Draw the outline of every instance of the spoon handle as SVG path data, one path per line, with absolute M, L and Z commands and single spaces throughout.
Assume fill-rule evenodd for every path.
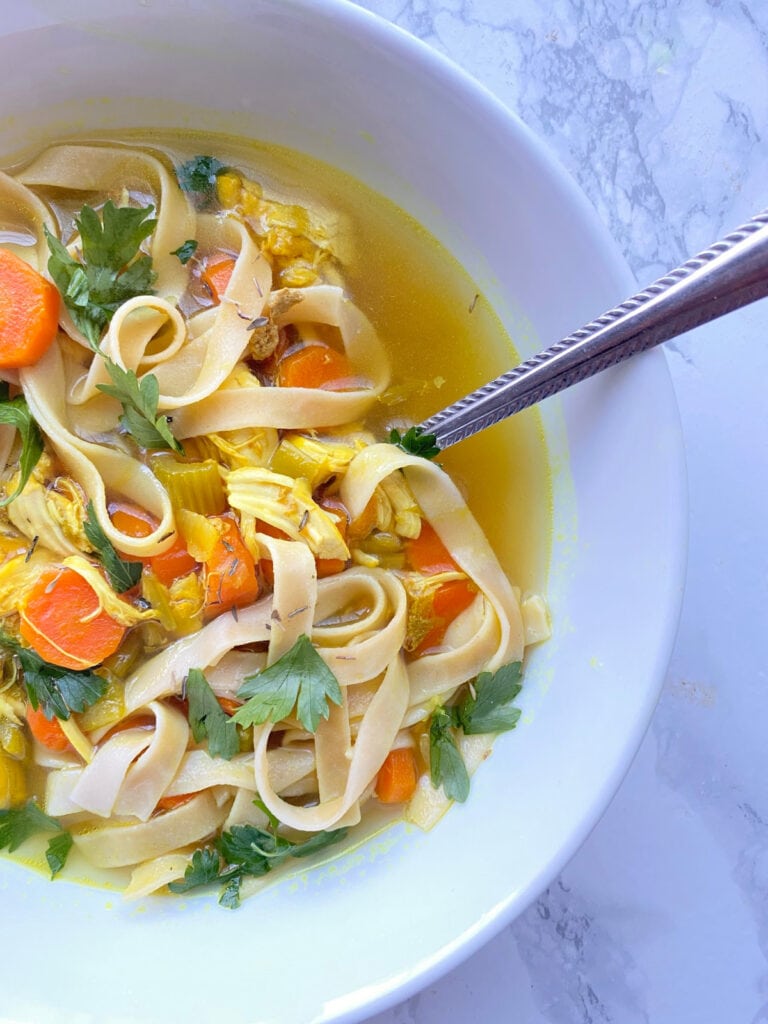
M 419 424 L 423 433 L 435 435 L 437 447 L 445 448 L 529 406 L 638 353 L 768 295 L 768 208 L 733 232 L 595 320 Z

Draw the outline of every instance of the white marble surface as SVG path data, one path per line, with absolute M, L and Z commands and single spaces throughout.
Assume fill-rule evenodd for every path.
M 685 434 L 690 496 L 690 544 L 686 594 L 677 642 L 657 712 L 630 773 L 600 824 L 563 873 L 522 917 L 461 966 L 405 1003 L 372 1018 L 370 1024 L 449 1024 L 480 1021 L 524 1024 L 746 1024 L 768 1020 L 768 791 L 765 784 L 768 708 L 763 640 L 768 622 L 768 548 L 761 528 L 768 520 L 768 425 L 763 394 L 768 375 L 768 303 L 764 302 L 666 346 Z M 619 243 L 642 285 L 768 205 L 768 2 L 764 0 L 366 0 L 360 3 L 446 54 L 490 88 L 545 140 L 582 187 Z

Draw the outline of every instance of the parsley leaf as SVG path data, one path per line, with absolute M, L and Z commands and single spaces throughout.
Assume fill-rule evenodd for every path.
M 434 712 L 431 720 L 429 732 L 429 749 L 430 775 L 432 783 L 435 788 L 442 786 L 447 797 L 463 803 L 469 795 L 470 781 L 466 767 L 451 729 L 457 724 L 451 708 L 439 707 Z
M 0 849 L 8 848 L 9 852 L 13 852 L 32 836 L 42 831 L 59 831 L 61 827 L 58 821 L 45 814 L 34 801 L 29 801 L 20 807 L 0 811 Z
M 102 210 L 102 217 L 90 206 L 84 205 L 75 221 L 79 233 L 83 262 L 74 259 L 60 240 L 45 227 L 45 234 L 50 252 L 48 269 L 75 323 L 94 348 L 98 348 L 100 336 L 119 306 L 129 298 L 150 293 L 156 276 L 149 255 L 139 253 L 140 244 L 155 230 L 157 220 L 149 216 L 154 211 L 151 205 L 145 208 L 117 207 L 108 199 Z
M 186 265 L 195 253 L 198 247 L 198 242 L 193 239 L 188 239 L 175 250 L 171 251 L 170 255 L 176 255 L 183 266 Z
M 74 841 L 72 835 L 66 831 L 62 831 L 48 842 L 46 853 L 46 859 L 51 871 L 51 878 L 54 878 L 64 867 L 68 856 Z
M 290 650 L 267 669 L 248 677 L 238 692 L 238 697 L 251 698 L 233 716 L 232 721 L 245 727 L 270 720 L 276 722 L 290 715 L 294 707 L 303 727 L 314 734 L 321 718 L 328 718 L 330 712 L 328 699 L 340 706 L 342 695 L 337 679 L 317 652 L 306 635 L 302 634 Z
M 208 751 L 211 757 L 219 757 L 229 761 L 239 750 L 239 740 L 237 726 L 223 710 L 201 670 L 192 668 L 187 676 L 186 687 L 188 702 L 188 716 L 193 738 L 198 743 L 207 738 Z
M 70 833 L 63 829 L 58 820 L 45 814 L 34 801 L 30 800 L 20 807 L 0 811 L 0 849 L 6 848 L 12 853 L 28 839 L 40 832 L 56 832 L 59 833 L 48 842 L 46 858 L 54 878 L 64 866 L 73 843 L 73 839 Z
M 110 584 L 117 593 L 123 593 L 137 584 L 141 576 L 142 570 L 141 562 L 128 562 L 121 558 L 104 532 L 97 519 L 92 501 L 88 501 L 87 514 L 84 524 L 84 532 L 88 540 L 94 548 L 109 578 Z
M 201 210 L 209 209 L 213 206 L 217 196 L 217 181 L 218 175 L 228 168 L 216 158 L 208 155 L 198 155 L 177 167 L 176 172 L 180 188 L 184 191 L 192 194 L 193 200 L 197 208 Z
M 196 850 L 182 880 L 168 884 L 173 893 L 181 893 L 218 881 L 225 883 L 219 898 L 219 904 L 232 910 L 239 906 L 241 881 L 245 876 L 261 877 L 290 857 L 300 858 L 311 855 L 338 842 L 346 836 L 348 829 L 343 828 L 315 834 L 305 841 L 295 842 L 277 834 L 275 826 L 270 832 L 249 824 L 233 825 L 231 831 L 222 833 L 216 843 L 216 849 L 208 847 Z
M 495 673 L 484 672 L 479 675 L 474 685 L 475 696 L 468 692 L 458 706 L 458 720 L 466 734 L 497 733 L 514 729 L 520 717 L 521 710 L 511 704 L 521 690 L 522 663 L 518 661 L 503 666 Z
M 20 395 L 11 400 L 8 396 L 8 387 L 6 383 L 0 395 L 0 424 L 9 424 L 18 430 L 21 441 L 21 453 L 19 463 L 19 481 L 13 493 L 0 500 L 0 507 L 6 506 L 20 494 L 30 477 L 43 451 L 43 441 L 41 433 L 29 409 L 24 397 Z
M 436 442 L 436 435 L 424 433 L 420 427 L 412 426 L 402 435 L 399 430 L 393 428 L 389 435 L 389 441 L 407 453 L 430 460 L 434 459 L 442 451 Z
M 179 894 L 184 893 L 190 890 L 210 883 L 219 879 L 221 867 L 220 855 L 216 850 L 209 848 L 197 849 L 193 854 L 191 863 L 187 866 L 183 880 L 169 883 L 168 887 L 171 892 Z
M 98 389 L 120 401 L 123 407 L 122 425 L 135 439 L 140 446 L 146 449 L 172 449 L 183 454 L 182 446 L 172 433 L 166 416 L 158 414 L 159 385 L 156 377 L 152 374 L 147 374 L 139 381 L 134 371 L 124 369 L 110 359 L 105 358 L 105 364 L 113 384 L 97 384 Z
M 46 717 L 51 720 L 55 717 L 68 720 L 72 712 L 81 712 L 94 703 L 103 695 L 108 681 L 89 670 L 72 670 L 51 664 L 45 661 L 31 649 L 23 647 L 11 637 L 0 631 L 0 644 L 12 650 L 17 657 L 23 671 L 23 681 L 30 702 L 35 710 L 41 707 Z

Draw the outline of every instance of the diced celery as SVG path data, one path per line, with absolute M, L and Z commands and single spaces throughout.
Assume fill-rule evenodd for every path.
M 183 509 L 203 515 L 214 515 L 222 513 L 226 508 L 226 495 L 217 463 L 212 458 L 201 462 L 183 462 L 167 455 L 155 455 L 151 461 L 151 468 L 156 476 L 167 490 L 174 510 L 178 511 Z

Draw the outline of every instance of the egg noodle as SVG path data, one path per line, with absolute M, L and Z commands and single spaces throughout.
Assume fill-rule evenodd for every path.
M 42 455 L 20 493 L 3 509 L 0 624 L 7 639 L 0 707 L 0 758 L 10 773 L 4 807 L 21 807 L 32 793 L 91 864 L 132 869 L 129 896 L 142 896 L 188 877 L 194 856 L 240 825 L 303 842 L 315 834 L 352 826 L 385 794 L 380 774 L 393 749 L 410 751 L 415 780 L 404 801 L 406 817 L 428 826 L 449 802 L 430 759 L 429 730 L 435 712 L 475 693 L 476 678 L 522 660 L 525 644 L 547 635 L 546 613 L 540 598 L 520 599 L 458 489 L 439 465 L 376 437 L 366 420 L 391 382 L 387 356 L 371 324 L 345 293 L 343 245 L 312 211 L 266 199 L 255 181 L 214 163 L 204 190 L 190 188 L 165 154 L 142 147 L 79 143 L 52 146 L 12 175 L 0 175 L 0 222 L 15 226 L 0 243 L 50 280 L 51 236 L 60 239 L 77 268 L 89 251 L 76 215 L 86 202 L 107 220 L 105 207 L 148 209 L 157 222 L 140 249 L 155 271 L 151 287 L 116 304 L 95 344 L 83 331 L 75 286 L 64 296 L 56 339 L 35 363 L 1 371 L 12 396 L 22 396 L 45 441 Z M 303 637 L 339 684 L 312 714 L 301 714 L 301 703 L 250 723 L 239 714 L 264 673 L 298 655 Z M 51 593 L 72 572 L 96 595 L 77 628 L 108 618 L 118 634 L 113 651 L 96 662 L 34 619 L 43 579 Z M 24 653 L 32 649 L 42 661 L 101 679 L 102 694 L 66 715 L 46 714 L 65 740 L 49 744 L 26 725 L 32 699 Z M 156 380 L 156 412 L 179 444 L 163 454 L 137 439 L 114 391 L 116 366 L 139 385 Z M 191 680 L 201 675 L 227 718 L 235 714 L 237 750 L 216 755 L 192 718 Z M 214 462 L 215 502 L 175 490 L 172 473 Z M 7 495 L 18 485 L 23 458 L 14 425 L 0 426 L 0 449 Z M 336 376 L 304 381 L 286 371 L 290 360 L 314 347 L 337 367 Z M 119 593 L 106 573 L 94 532 L 128 565 L 139 563 L 137 582 Z M 231 576 L 250 573 L 242 593 L 217 573 L 221 555 Z M 443 561 L 418 558 L 418 545 L 429 536 Z M 458 753 L 468 752 L 455 718 L 448 731 Z M 179 570 L 165 576 L 157 567 L 180 550 Z M 461 604 L 441 612 L 438 596 L 462 593 Z

